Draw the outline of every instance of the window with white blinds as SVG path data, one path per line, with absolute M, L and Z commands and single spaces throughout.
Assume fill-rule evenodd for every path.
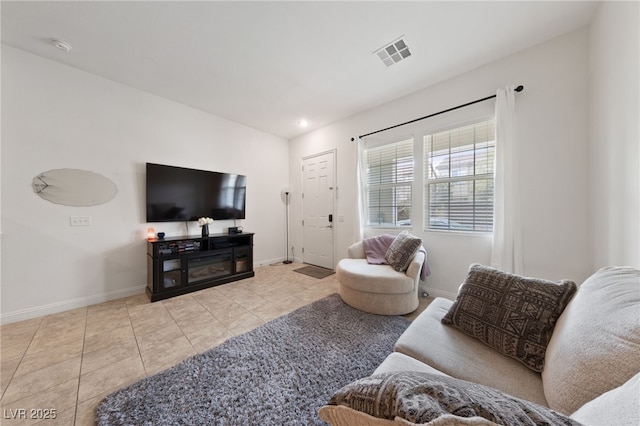
M 486 121 L 433 134 L 424 137 L 425 195 L 425 230 L 441 230 L 475 232 L 491 232 L 493 227 L 494 183 L 493 177 L 495 154 L 495 119 Z
M 366 198 L 365 203 L 367 216 L 365 222 L 367 226 L 394 227 L 411 225 L 411 219 L 412 187 L 414 171 L 413 144 L 413 139 L 407 140 L 365 150 L 365 163 L 366 173 L 364 194 Z

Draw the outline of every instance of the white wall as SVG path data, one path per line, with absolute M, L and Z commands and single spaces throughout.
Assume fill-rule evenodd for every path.
M 146 284 L 146 227 L 152 226 L 168 235 L 185 235 L 185 223 L 145 224 L 145 161 L 247 175 L 247 219 L 237 223 L 255 234 L 254 258 L 257 264 L 281 260 L 284 256 L 284 210 L 279 191 L 288 185 L 288 141 L 108 80 L 2 45 L 2 322 L 9 322 L 143 292 Z M 118 188 L 118 195 L 107 204 L 91 207 L 67 207 L 42 200 L 31 190 L 31 180 L 40 173 L 55 168 L 74 168 L 94 171 L 111 179 Z M 92 227 L 69 227 L 69 216 L 92 216 Z M 234 221 L 219 221 L 212 226 L 211 232 L 221 232 Z M 189 234 L 198 234 L 197 222 L 189 227 Z
M 591 205 L 593 231 L 591 244 L 593 252 L 594 268 L 610 265 L 627 265 L 640 267 L 640 106 L 640 68 L 639 64 L 640 40 L 640 4 L 636 2 L 602 2 L 591 26 L 589 67 L 591 99 L 590 106 L 590 161 L 592 194 Z
M 516 105 L 518 126 L 517 136 L 522 146 L 520 163 L 525 271 L 527 275 L 551 279 L 569 278 L 580 282 L 591 273 L 589 224 L 588 171 L 588 74 L 588 32 L 583 29 L 526 50 L 361 114 L 298 137 L 291 142 L 292 223 L 300 224 L 300 159 L 305 156 L 335 148 L 338 154 L 337 178 L 339 189 L 337 216 L 344 216 L 345 222 L 337 222 L 336 239 L 337 259 L 345 257 L 347 246 L 354 241 L 355 145 L 349 138 L 494 94 L 497 88 L 512 84 L 523 84 L 526 90 L 517 95 Z M 491 237 L 428 232 L 414 226 L 413 233 L 423 238 L 433 273 L 426 288 L 434 295 L 454 296 L 472 261 L 489 264 Z M 405 130 L 396 130 L 398 137 L 404 132 L 415 134 L 466 121 L 473 113 L 482 116 L 493 109 L 493 101 L 474 110 L 462 110 L 420 122 Z M 292 242 L 298 254 L 303 243 L 300 226 L 296 225 L 292 231 Z

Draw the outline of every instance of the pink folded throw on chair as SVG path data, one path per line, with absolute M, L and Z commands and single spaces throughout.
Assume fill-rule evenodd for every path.
M 369 264 L 386 264 L 385 255 L 391 244 L 392 244 L 396 236 L 385 234 L 363 239 L 363 247 Z

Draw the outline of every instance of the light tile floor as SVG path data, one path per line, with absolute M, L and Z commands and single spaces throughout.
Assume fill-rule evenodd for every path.
M 0 327 L 1 357 L 0 383 L 2 395 L 0 425 L 42 424 L 73 425 L 94 425 L 95 408 L 105 396 L 140 379 L 154 374 L 172 366 L 184 359 L 215 346 L 229 338 L 246 332 L 262 324 L 337 291 L 335 274 L 321 280 L 293 272 L 301 264 L 279 265 L 257 267 L 255 277 L 153 303 L 143 294 L 65 312 L 6 325 Z M 419 309 L 406 317 L 412 319 L 427 306 L 432 298 L 421 299 Z M 41 419 L 55 410 L 55 419 Z

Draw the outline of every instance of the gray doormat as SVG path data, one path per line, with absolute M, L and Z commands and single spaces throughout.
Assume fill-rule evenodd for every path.
M 97 408 L 98 426 L 131 425 L 200 425 L 241 426 L 254 425 L 271 426 L 294 425 L 317 426 L 326 425 L 318 416 L 317 411 L 339 389 L 354 380 L 370 375 L 392 350 L 395 342 L 410 323 L 406 318 L 398 316 L 382 316 L 365 313 L 346 305 L 336 293 L 265 324 L 245 334 L 231 338 L 220 345 L 153 376 L 141 380 L 106 397 Z
M 329 269 L 316 266 L 306 266 L 293 270 L 293 271 L 309 276 L 320 279 L 327 277 L 335 273 L 335 271 Z

